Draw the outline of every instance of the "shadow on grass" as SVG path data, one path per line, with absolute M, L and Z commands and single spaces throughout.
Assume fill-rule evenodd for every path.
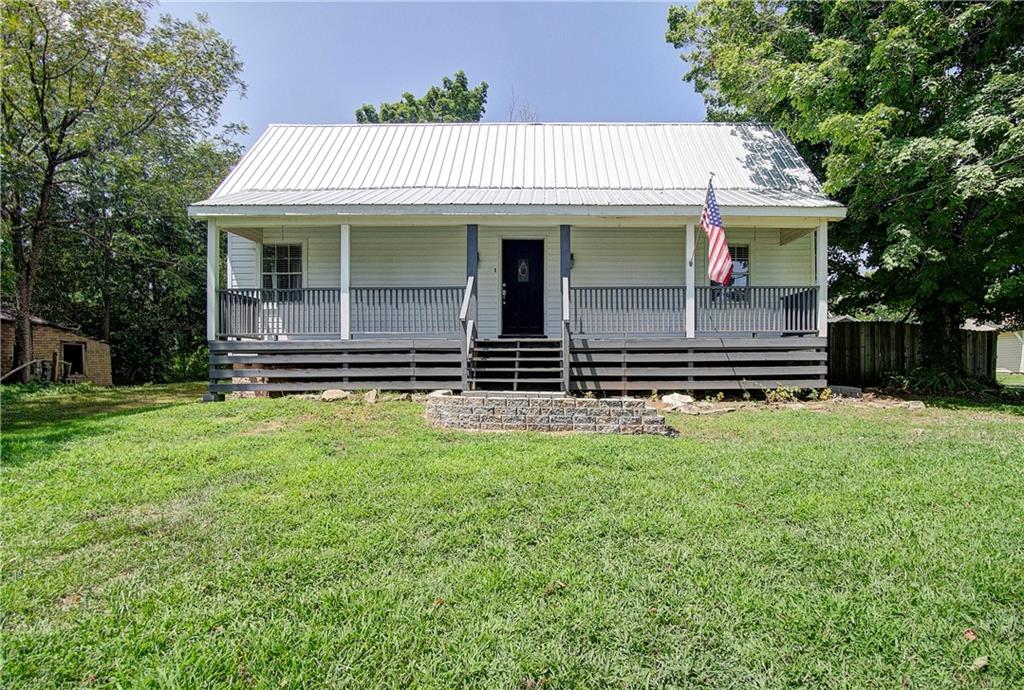
M 920 398 L 930 406 L 951 410 L 969 410 L 1019 415 L 1024 416 L 1024 395 L 1009 395 L 985 397 L 980 398 L 944 397 L 926 397 Z
M 71 440 L 102 433 L 106 428 L 105 423 L 113 419 L 197 402 L 204 389 L 202 384 L 189 384 L 118 388 L 100 388 L 89 386 L 58 386 L 46 388 L 10 387 L 3 390 L 2 425 L 3 429 L 1 466 L 21 466 L 27 457 L 40 457 L 35 453 L 25 452 L 26 446 L 57 446 Z

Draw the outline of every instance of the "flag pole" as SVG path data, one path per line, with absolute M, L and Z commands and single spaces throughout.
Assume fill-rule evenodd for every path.
M 719 282 L 718 289 L 718 300 L 724 300 L 724 285 Z M 709 171 L 709 176 L 708 189 L 711 189 L 713 186 L 713 179 L 715 175 L 715 171 Z

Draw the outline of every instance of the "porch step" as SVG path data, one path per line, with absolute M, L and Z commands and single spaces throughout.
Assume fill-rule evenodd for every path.
M 541 391 L 558 392 L 562 387 L 562 345 L 560 340 L 531 337 L 527 338 L 508 338 L 476 341 L 470 360 L 469 382 L 471 390 Z

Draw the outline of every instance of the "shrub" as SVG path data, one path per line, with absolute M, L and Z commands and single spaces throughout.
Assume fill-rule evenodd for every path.
M 174 352 L 170 357 L 163 376 L 165 382 L 170 383 L 196 381 L 206 379 L 208 374 L 207 370 L 209 359 L 209 354 L 207 349 L 204 345 L 190 353 Z
M 924 367 L 920 367 L 910 371 L 907 375 L 890 374 L 886 377 L 884 387 L 888 391 L 904 394 L 944 395 L 953 396 L 971 396 L 986 392 L 992 388 L 990 383 L 979 378 L 965 373 Z
M 766 402 L 771 403 L 779 403 L 796 401 L 800 392 L 798 388 L 780 386 L 773 389 L 765 389 L 764 392 Z

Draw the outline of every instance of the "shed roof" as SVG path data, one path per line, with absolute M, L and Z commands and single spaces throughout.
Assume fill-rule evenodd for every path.
M 29 319 L 32 324 L 46 326 L 65 331 L 83 339 L 94 340 L 98 339 L 83 335 L 78 327 L 71 325 L 58 323 L 32 314 Z M 6 304 L 0 304 L 0 321 L 12 322 L 16 321 L 17 313 L 13 306 Z
M 210 197 L 189 208 L 193 216 L 214 215 L 221 209 L 299 208 L 336 210 L 399 207 L 439 214 L 455 208 L 498 207 L 541 212 L 552 207 L 657 208 L 699 207 L 703 202 L 709 173 L 713 173 L 720 206 L 819 209 L 841 217 L 841 205 L 825 197 L 811 171 L 785 136 L 765 125 L 710 123 L 576 123 L 554 124 L 518 123 L 333 125 L 271 125 Z

